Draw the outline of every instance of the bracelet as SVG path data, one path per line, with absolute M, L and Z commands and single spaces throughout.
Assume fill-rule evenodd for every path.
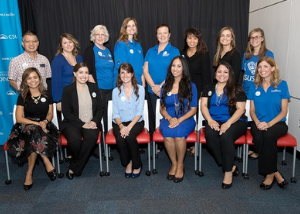
M 46 120 L 48 124 L 49 122 L 49 121 L 46 117 L 45 121 Z

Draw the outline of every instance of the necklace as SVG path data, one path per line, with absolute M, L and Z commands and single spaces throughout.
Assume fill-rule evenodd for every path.
M 221 102 L 221 101 L 223 97 L 224 92 L 220 94 L 218 94 L 217 85 L 217 83 L 215 87 L 216 95 L 216 106 L 220 106 Z
M 31 97 L 33 100 L 35 104 L 39 104 L 38 103 L 41 97 L 41 93 L 36 99 L 34 96 L 31 96 Z
M 176 103 L 176 99 L 175 96 L 176 96 L 174 93 L 174 101 L 175 111 L 175 115 L 177 119 L 179 115 L 179 100 L 178 103 Z
M 71 59 L 69 59 L 62 51 L 62 54 L 70 65 L 73 66 L 75 66 L 77 62 L 75 57 L 74 56 L 73 54 Z M 73 63 L 71 61 L 72 59 Z

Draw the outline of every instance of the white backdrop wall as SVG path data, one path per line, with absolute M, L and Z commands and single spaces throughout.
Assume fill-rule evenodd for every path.
M 254 28 L 259 27 L 264 29 L 266 38 L 267 48 L 271 50 L 274 53 L 276 62 L 277 62 L 281 72 L 281 77 L 287 81 L 289 86 L 289 90 L 292 97 L 289 106 L 289 132 L 297 138 L 298 144 L 298 151 L 300 151 L 300 127 L 299 129 L 300 121 L 300 79 L 299 64 L 300 56 L 300 29 L 299 25 L 300 17 L 300 0 L 250 0 L 249 27 L 249 32 Z

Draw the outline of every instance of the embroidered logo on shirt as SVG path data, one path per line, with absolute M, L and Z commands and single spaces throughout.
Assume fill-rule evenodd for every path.
M 272 89 L 274 90 L 271 90 L 271 92 L 281 92 L 281 90 L 276 89 Z
M 103 55 L 101 51 L 99 51 L 98 54 L 100 57 Z
M 134 52 L 134 50 L 132 49 L 130 49 L 130 53 L 133 54 Z
M 164 51 L 163 54 L 164 58 L 166 56 L 169 56 L 169 53 L 166 51 Z
M 256 96 L 260 96 L 261 94 L 261 92 L 260 91 L 256 91 L 255 94 Z
M 41 100 L 41 102 L 46 102 L 46 98 L 42 97 Z
M 97 96 L 95 92 L 93 92 L 92 95 L 92 97 L 96 98 L 95 97 Z
M 121 102 L 122 100 L 123 102 L 126 100 L 125 96 L 122 96 L 121 98 Z
M 212 91 L 209 91 L 208 94 L 208 96 L 211 96 L 212 95 Z
M 167 96 L 171 96 L 172 94 L 173 93 L 169 92 L 168 91 Z

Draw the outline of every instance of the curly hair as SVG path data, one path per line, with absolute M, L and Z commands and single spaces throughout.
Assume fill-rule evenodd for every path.
M 220 42 L 221 34 L 222 36 L 223 31 L 228 30 L 232 33 L 231 34 L 232 39 L 230 44 L 232 48 L 233 51 L 236 47 L 235 36 L 234 32 L 232 28 L 227 26 L 228 27 L 223 27 L 219 32 L 216 40 L 217 44 L 217 48 L 216 53 L 213 60 L 213 66 L 217 66 L 219 62 L 222 50 L 223 50 L 223 46 Z
M 198 43 L 196 49 L 197 47 L 197 52 L 200 56 L 207 53 L 208 51 L 208 49 L 206 43 L 203 41 L 201 31 L 196 28 L 188 28 L 185 32 L 184 44 L 183 51 L 187 50 L 189 47 L 187 43 L 187 39 L 190 35 L 194 36 L 198 39 Z
M 126 17 L 128 18 L 125 18 L 123 22 L 120 30 L 120 34 L 118 40 L 116 41 L 124 41 L 128 46 L 128 35 L 126 31 L 127 27 L 127 25 L 131 20 L 134 21 L 136 28 L 136 32 L 133 36 L 133 38 L 137 43 L 138 39 L 137 38 L 138 34 L 138 30 L 137 23 L 136 19 L 130 17 Z
M 121 87 L 123 83 L 123 82 L 120 77 L 120 73 L 122 69 L 123 70 L 127 71 L 127 73 L 129 73 L 133 74 L 131 80 L 132 85 L 134 89 L 134 94 L 135 94 L 137 98 L 136 100 L 138 100 L 139 96 L 139 89 L 138 84 L 134 71 L 133 67 L 128 63 L 122 63 L 119 68 L 118 70 L 118 74 L 116 82 L 116 85 L 119 90 L 119 96 L 121 92 Z
M 217 78 L 216 80 L 216 75 L 218 70 L 221 65 L 225 66 L 228 70 L 229 74 L 229 77 L 225 87 L 224 87 L 223 92 L 226 96 L 227 94 L 228 101 L 229 111 L 231 115 L 232 115 L 236 105 L 237 100 L 236 98 L 236 94 L 243 94 L 246 96 L 244 91 L 241 85 L 235 83 L 235 75 L 233 70 L 230 64 L 226 62 L 222 61 L 220 61 L 215 70 L 215 74 L 213 79 L 213 83 L 217 84 L 218 82 Z
M 174 60 L 178 59 L 181 61 L 182 65 L 182 77 L 179 83 L 178 94 L 178 98 L 181 105 L 181 113 L 183 113 L 187 111 L 190 107 L 190 103 L 192 99 L 192 91 L 191 84 L 190 75 L 187 62 L 186 61 L 182 56 L 177 56 L 172 59 L 172 60 L 169 66 L 168 65 L 167 75 L 164 86 L 162 88 L 161 106 L 165 108 L 165 101 L 168 91 L 169 93 L 172 89 L 175 79 L 172 73 L 172 67 Z M 184 109 L 184 99 L 187 99 L 187 105 L 186 109 Z
M 265 62 L 269 64 L 270 66 L 274 68 L 274 70 L 271 75 L 270 82 L 270 83 L 272 86 L 272 87 L 276 88 L 279 84 L 281 80 L 280 75 L 280 71 L 276 62 L 272 57 L 262 57 L 257 63 L 257 67 L 256 67 L 254 83 L 256 85 L 257 89 L 258 87 L 263 81 L 263 79 L 260 75 L 258 71 L 259 67 L 259 65 L 261 62 Z
M 38 75 L 39 79 L 39 83 L 38 88 L 39 92 L 44 96 L 47 97 L 46 90 L 43 84 L 42 78 L 40 73 L 38 69 L 34 67 L 28 67 L 24 72 L 22 76 L 22 81 L 20 87 L 20 93 L 22 97 L 25 104 L 25 105 L 29 105 L 28 104 L 31 99 L 31 95 L 32 96 L 28 85 L 27 84 L 27 80 L 30 74 L 34 72 Z
M 66 33 L 64 33 L 60 35 L 59 39 L 59 43 L 57 47 L 57 50 L 56 55 L 57 55 L 63 52 L 62 43 L 63 38 L 65 38 L 73 42 L 74 46 L 73 51 L 72 49 L 72 54 L 76 57 L 78 54 L 80 46 L 78 41 L 76 40 L 72 34 Z
M 247 45 L 245 58 L 247 59 L 251 59 L 253 56 L 254 48 L 251 44 L 250 42 L 252 34 L 255 33 L 260 33 L 262 38 L 263 38 L 263 42 L 262 40 L 261 45 L 259 52 L 258 57 L 259 58 L 263 57 L 266 53 L 267 52 L 266 43 L 265 39 L 264 32 L 261 28 L 256 28 L 252 30 L 251 30 L 248 36 L 248 41 Z
M 106 43 L 109 39 L 109 34 L 107 29 L 106 26 L 102 25 L 96 25 L 91 31 L 90 38 L 90 42 L 91 40 L 94 44 L 95 42 L 95 36 L 94 38 L 95 34 L 96 34 L 101 30 L 103 30 L 106 37 L 105 42 Z

